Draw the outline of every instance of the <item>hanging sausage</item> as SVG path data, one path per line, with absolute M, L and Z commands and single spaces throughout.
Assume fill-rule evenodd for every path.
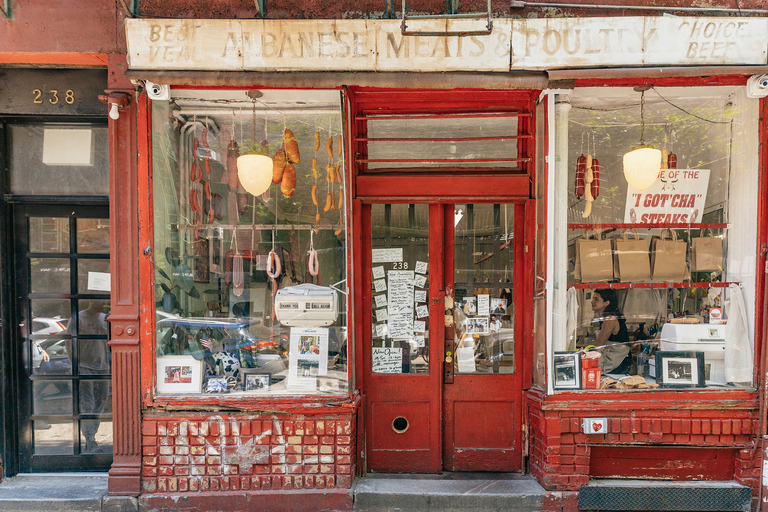
M 575 184 L 574 193 L 577 199 L 581 199 L 585 192 L 585 183 L 586 161 L 586 157 L 583 153 L 577 158 L 576 167 Z

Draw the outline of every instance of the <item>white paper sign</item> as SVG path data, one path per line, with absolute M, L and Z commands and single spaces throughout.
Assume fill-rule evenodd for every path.
M 289 352 L 290 356 L 288 380 L 287 387 L 316 387 L 316 377 L 328 375 L 328 348 L 329 332 L 328 328 L 302 328 L 292 327 L 290 331 L 290 345 Z
M 414 275 L 414 271 L 395 271 L 393 270 L 388 273 L 389 282 L 388 299 L 388 324 L 390 336 L 394 338 L 409 338 L 413 335 L 414 293 L 413 281 Z
M 627 197 L 625 207 L 625 223 L 639 224 L 656 223 L 681 224 L 701 222 L 706 201 L 710 171 L 705 169 L 662 169 L 657 180 L 648 188 L 642 191 L 637 191 L 633 186 L 627 185 Z
M 385 277 L 385 273 L 384 268 L 383 266 L 379 266 L 377 267 L 373 267 L 372 269 L 373 279 L 384 279 Z
M 425 346 L 425 337 L 422 335 L 415 335 L 414 337 L 415 345 L 420 348 Z
M 416 317 L 419 318 L 423 318 L 428 316 L 428 307 L 425 305 L 417 305 L 416 310 Z
M 420 274 L 426 274 L 427 272 L 428 266 L 427 262 L 417 261 L 415 267 L 415 273 Z
M 379 322 L 383 322 L 387 321 L 388 317 L 388 315 L 387 308 L 376 309 L 376 321 Z
M 387 287 L 385 279 L 374 280 L 374 291 L 378 293 L 378 292 L 382 292 L 387 290 Z
M 417 288 L 424 288 L 426 284 L 427 281 L 427 277 L 423 275 L 417 275 L 416 277 L 415 275 L 414 283 Z
M 387 296 L 385 295 L 376 295 L 375 297 L 374 295 L 375 304 L 376 308 L 380 308 L 388 306 L 387 305 Z
M 403 248 L 388 248 L 384 249 L 372 249 L 372 263 L 388 263 L 399 262 L 403 261 Z
M 422 333 L 426 331 L 426 322 L 417 320 L 413 322 L 413 331 L 418 333 Z
M 491 314 L 491 296 L 486 294 L 479 294 L 477 297 L 477 316 L 487 316 Z
M 376 373 L 402 373 L 402 348 L 378 347 L 372 347 L 372 371 Z
M 387 334 L 387 325 L 385 324 L 377 324 L 375 325 L 376 331 L 376 336 L 379 337 L 385 337 Z
M 476 371 L 474 355 L 474 349 L 471 347 L 462 347 L 457 349 L 456 350 L 456 359 L 459 373 L 472 373 Z
M 478 294 L 477 299 L 477 316 L 488 316 L 490 313 L 490 296 L 487 294 Z
M 414 299 L 416 303 L 422 303 L 427 301 L 427 292 L 424 290 L 415 290 L 414 295 Z
M 110 273 L 96 272 L 88 272 L 88 278 L 87 287 L 89 291 L 98 291 L 111 292 L 111 282 Z

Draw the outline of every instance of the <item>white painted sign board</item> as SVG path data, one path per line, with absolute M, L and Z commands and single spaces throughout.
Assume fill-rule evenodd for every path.
M 513 21 L 511 68 L 517 69 L 578 68 L 582 67 L 663 65 L 686 66 L 741 64 L 767 64 L 768 18 L 628 17 L 605 18 L 548 18 L 517 20 Z

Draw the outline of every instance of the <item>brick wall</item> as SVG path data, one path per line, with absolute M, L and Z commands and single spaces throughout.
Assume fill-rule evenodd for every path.
M 184 414 L 171 416 L 145 416 L 142 421 L 142 490 L 146 493 L 225 491 L 350 488 L 355 470 L 355 434 L 353 415 L 318 416 L 286 415 L 199 415 Z
M 671 409 L 632 411 L 602 410 L 542 410 L 542 401 L 529 397 L 528 411 L 529 425 L 529 471 L 547 490 L 575 491 L 589 482 L 591 445 L 666 447 L 697 447 L 716 448 L 731 447 L 738 451 L 732 478 L 753 488 L 753 494 L 758 490 L 760 474 L 760 449 L 753 449 L 757 430 L 757 411 L 741 410 L 715 410 Z M 608 417 L 608 434 L 582 434 L 580 421 L 585 417 Z

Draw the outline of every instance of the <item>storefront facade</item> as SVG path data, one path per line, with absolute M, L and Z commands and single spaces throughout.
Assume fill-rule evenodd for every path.
M 198 507 L 247 507 L 352 509 L 352 482 L 370 473 L 511 472 L 532 474 L 551 494 L 547 508 L 586 507 L 590 478 L 708 482 L 737 481 L 758 497 L 765 412 L 762 395 L 766 222 L 766 17 L 499 17 L 488 20 L 296 20 L 164 19 L 157 12 L 124 21 L 125 55 L 108 58 L 111 102 L 120 115 L 109 121 L 112 409 L 114 446 L 109 492 L 142 497 L 147 507 L 171 506 L 180 496 Z M 631 162 L 638 146 L 651 152 L 650 172 Z

